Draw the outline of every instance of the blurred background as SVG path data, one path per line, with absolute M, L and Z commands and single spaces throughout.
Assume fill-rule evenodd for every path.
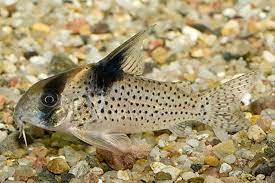
M 148 158 L 141 161 L 134 165 L 134 169 L 126 171 L 114 171 L 105 163 L 100 162 L 96 157 L 94 148 L 72 138 L 55 133 L 51 133 L 32 127 L 29 131 L 30 146 L 26 148 L 18 143 L 16 125 L 13 124 L 12 114 L 14 106 L 19 98 L 31 85 L 40 80 L 78 65 L 96 62 L 102 58 L 134 34 L 152 25 L 157 24 L 144 44 L 144 58 L 146 62 L 146 69 L 144 77 L 164 81 L 189 80 L 195 92 L 215 87 L 237 75 L 253 69 L 260 70 L 259 81 L 255 82 L 252 95 L 252 100 L 275 94 L 275 0 L 130 0 L 0 0 L 0 144 L 0 182 L 11 182 L 15 181 L 32 182 L 101 182 L 127 182 L 178 181 L 183 183 L 192 178 L 198 182 L 219 183 L 219 181 L 229 182 L 245 180 L 250 181 L 256 180 L 257 174 L 260 181 L 275 181 L 274 165 L 268 172 L 263 172 L 252 175 L 252 171 L 256 166 L 256 160 L 265 167 L 265 162 L 256 155 L 263 153 L 262 149 L 269 147 L 269 154 L 263 155 L 271 160 L 275 154 L 274 135 L 274 110 L 267 114 L 262 112 L 260 108 L 257 112 L 247 112 L 247 118 L 254 124 L 258 124 L 263 130 L 265 142 L 261 140 L 254 144 L 253 138 L 235 137 L 234 143 L 246 141 L 240 146 L 232 147 L 231 141 L 221 148 L 226 149 L 234 148 L 225 155 L 230 155 L 229 160 L 225 160 L 210 149 L 218 144 L 211 130 L 204 127 L 199 127 L 189 131 L 189 137 L 185 139 L 178 139 L 167 132 L 130 135 L 134 142 L 151 144 L 152 150 Z M 166 171 L 154 170 L 155 166 L 167 167 Z M 275 100 L 270 98 L 269 108 L 274 108 Z M 241 178 L 242 173 L 247 173 L 252 179 Z M 60 157 L 58 162 L 52 161 L 54 157 Z M 164 164 L 156 164 L 152 164 L 160 161 Z M 60 166 L 60 171 L 53 168 Z M 193 173 L 198 171 L 201 175 Z M 203 134 L 207 136 L 198 136 Z

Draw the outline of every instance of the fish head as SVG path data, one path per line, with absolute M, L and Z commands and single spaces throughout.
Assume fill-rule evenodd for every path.
M 16 105 L 13 117 L 15 122 L 17 123 L 20 128 L 22 128 L 25 122 L 44 129 L 50 130 L 57 131 L 58 127 L 64 127 L 65 122 L 71 118 L 70 105 L 70 100 L 67 94 L 65 89 L 66 85 L 66 73 L 61 73 L 61 74 L 42 80 L 36 83 L 27 90 L 20 99 Z

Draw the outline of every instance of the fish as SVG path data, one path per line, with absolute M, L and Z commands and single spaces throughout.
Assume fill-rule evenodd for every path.
M 98 148 L 117 153 L 128 152 L 132 145 L 131 141 L 127 134 L 137 133 L 167 129 L 179 136 L 184 135 L 184 131 L 188 122 L 197 121 L 203 123 L 217 130 L 224 130 L 228 132 L 235 132 L 248 128 L 250 123 L 246 119 L 240 109 L 242 98 L 251 91 L 256 78 L 256 71 L 249 71 L 216 87 L 200 92 L 194 92 L 189 81 L 166 82 L 149 79 L 142 76 L 145 66 L 142 48 L 143 40 L 148 37 L 153 28 L 149 27 L 133 36 L 98 62 L 79 66 L 37 82 L 25 92 L 16 105 L 14 113 L 14 121 L 19 125 L 25 140 L 24 125 L 28 123 L 47 130 L 63 132 L 70 134 L 85 142 Z

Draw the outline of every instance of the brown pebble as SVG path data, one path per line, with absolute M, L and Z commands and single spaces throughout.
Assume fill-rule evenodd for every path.
M 69 166 L 65 160 L 61 158 L 56 158 L 50 161 L 49 162 L 47 166 L 47 169 L 51 172 L 55 174 L 61 174 L 66 172 L 69 171 L 70 167 Z
M 132 169 L 133 166 L 135 162 L 135 159 L 133 155 L 129 154 L 124 154 L 118 155 L 120 154 L 115 154 L 112 152 L 105 150 L 101 149 L 97 149 L 96 151 L 97 153 L 97 157 L 99 160 L 100 161 L 104 161 L 113 169 L 117 170 Z
M 260 114 L 262 110 L 269 108 L 274 109 L 275 109 L 275 96 L 265 96 L 267 97 L 262 97 L 257 100 L 253 102 L 249 105 L 250 109 L 252 112 L 252 113 L 256 114 Z
M 88 174 L 84 176 L 84 182 L 87 183 L 98 183 L 99 181 L 98 180 L 98 176 L 91 172 L 88 173 Z

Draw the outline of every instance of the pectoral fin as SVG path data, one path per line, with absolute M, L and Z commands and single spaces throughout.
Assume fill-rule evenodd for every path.
M 86 130 L 75 128 L 71 128 L 70 131 L 73 135 L 85 142 L 91 145 L 93 145 L 97 147 L 98 148 L 104 149 L 115 153 L 120 153 L 127 152 L 131 147 L 131 141 L 127 135 L 126 134 L 110 133 L 100 133 L 93 131 Z

